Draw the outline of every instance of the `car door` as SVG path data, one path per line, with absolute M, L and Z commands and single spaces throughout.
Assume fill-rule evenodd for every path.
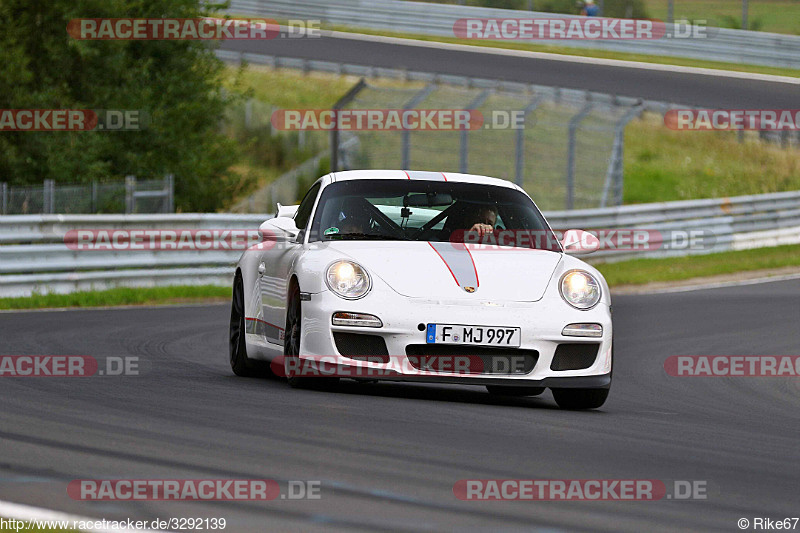
M 285 317 L 289 277 L 291 272 L 292 266 L 303 249 L 304 236 L 308 226 L 311 213 L 320 189 L 320 184 L 316 183 L 306 194 L 300 204 L 294 217 L 295 223 L 300 231 L 295 239 L 277 243 L 273 249 L 264 252 L 259 267 L 259 280 L 264 321 L 265 340 L 270 343 L 282 345 L 284 338 Z

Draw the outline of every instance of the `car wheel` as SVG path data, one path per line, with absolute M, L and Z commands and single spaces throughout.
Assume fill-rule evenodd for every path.
M 551 389 L 556 402 L 562 409 L 579 410 L 600 408 L 605 402 L 609 393 L 609 389 L 584 389 L 577 388 L 573 389 Z
M 491 385 L 487 385 L 486 388 L 490 394 L 500 396 L 511 396 L 515 397 L 530 396 L 536 396 L 542 394 L 546 388 L 542 387 L 531 387 L 513 386 Z
M 299 287 L 294 286 L 287 301 L 286 325 L 284 335 L 284 357 L 285 373 L 288 383 L 292 388 L 317 389 L 333 389 L 338 384 L 339 378 L 296 376 L 296 369 L 300 367 L 299 360 L 301 337 L 302 311 Z
M 229 355 L 231 367 L 233 371 L 237 376 L 248 377 L 254 376 L 255 372 L 251 365 L 247 355 L 245 337 L 246 332 L 245 323 L 244 292 L 241 271 L 237 271 L 234 281 L 233 288 L 231 312 L 229 336 Z

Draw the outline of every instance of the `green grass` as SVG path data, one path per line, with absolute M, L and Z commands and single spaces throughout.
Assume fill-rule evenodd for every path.
M 638 285 L 653 282 L 662 282 L 675 281 L 741 272 L 796 266 L 800 266 L 800 245 L 787 245 L 783 246 L 675 258 L 637 259 L 613 263 L 604 263 L 595 265 L 603 274 L 610 286 L 627 285 Z
M 782 148 L 776 144 L 757 141 L 754 134 L 747 133 L 744 143 L 739 143 L 735 132 L 674 131 L 664 127 L 661 117 L 651 115 L 630 123 L 626 131 L 624 171 L 624 204 L 732 196 L 796 190 L 800 189 L 800 148 Z
M 313 109 L 328 108 L 343 95 L 358 81 L 358 77 L 342 76 L 311 72 L 305 74 L 300 71 L 291 69 L 275 70 L 259 66 L 250 65 L 237 79 L 237 68 L 228 67 L 225 79 L 226 87 L 232 87 L 237 83 L 257 100 L 270 103 L 274 106 L 285 109 Z
M 796 0 L 760 0 L 756 2 L 749 2 L 748 16 L 750 29 L 769 32 L 800 35 L 800 3 Z M 711 21 L 722 27 L 741 27 L 742 4 L 741 0 L 675 0 L 674 5 L 674 13 L 675 19 L 687 19 L 692 20 L 703 19 Z M 646 8 L 651 17 L 666 21 L 668 0 L 644 0 Z
M 145 288 L 117 288 L 99 291 L 84 291 L 67 294 L 35 294 L 29 297 L 0 298 L 0 309 L 26 309 L 72 307 L 104 307 L 108 306 L 188 303 L 213 298 L 230 298 L 231 288 L 211 285 L 198 285 L 196 286 L 176 286 Z

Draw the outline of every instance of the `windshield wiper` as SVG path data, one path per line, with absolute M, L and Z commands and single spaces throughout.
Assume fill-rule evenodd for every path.
M 330 240 L 408 240 L 410 239 L 397 236 L 381 234 L 372 234 L 352 232 L 350 233 L 334 233 L 325 236 Z

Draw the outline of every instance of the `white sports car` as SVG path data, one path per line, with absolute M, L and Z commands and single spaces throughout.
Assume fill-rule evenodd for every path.
M 286 376 L 291 387 L 329 387 L 342 378 L 484 385 L 492 395 L 536 396 L 549 387 L 561 408 L 580 409 L 601 407 L 608 395 L 612 372 L 612 335 L 611 304 L 607 283 L 596 269 L 565 252 L 580 250 L 586 233 L 572 230 L 560 243 L 531 198 L 519 187 L 502 179 L 462 174 L 390 170 L 334 172 L 316 180 L 298 206 L 278 206 L 277 216 L 260 225 L 263 242 L 245 251 L 236 266 L 230 327 L 230 363 L 236 375 L 251 375 L 262 360 L 276 373 Z

